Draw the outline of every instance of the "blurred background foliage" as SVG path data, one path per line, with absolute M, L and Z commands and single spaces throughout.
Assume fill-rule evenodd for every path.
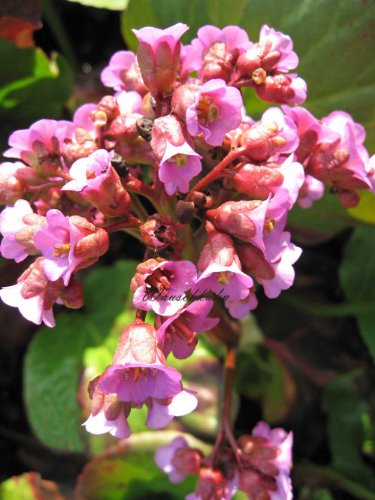
M 236 382 L 237 394 L 233 403 L 237 433 L 249 433 L 259 418 L 295 431 L 294 475 L 295 497 L 304 500 L 375 499 L 375 371 L 375 202 L 373 196 L 365 192 L 358 207 L 347 212 L 329 192 L 309 210 L 294 208 L 289 223 L 295 242 L 305 249 L 298 264 L 295 286 L 276 300 L 261 299 L 255 314 L 244 321 Z M 125 236 L 114 235 L 109 255 L 85 280 L 86 305 L 81 311 L 59 313 L 55 330 L 40 328 L 37 333 L 11 310 L 1 309 L 1 362 L 0 383 L 2 402 L 0 409 L 1 500 L 74 498 L 98 500 L 156 498 L 179 499 L 195 488 L 191 479 L 176 487 L 154 466 L 153 453 L 157 446 L 167 442 L 177 431 L 188 433 L 190 441 L 207 449 L 214 440 L 217 423 L 217 401 L 220 394 L 222 349 L 211 339 L 202 336 L 196 354 L 185 362 L 174 362 L 184 375 L 188 386 L 199 392 L 199 411 L 172 424 L 168 432 L 147 433 L 142 410 L 132 413 L 130 425 L 135 432 L 129 442 L 118 444 L 111 436 L 88 436 L 80 426 L 89 412 L 86 383 L 109 365 L 120 330 L 131 319 L 129 284 L 137 261 L 142 255 L 140 247 Z M 136 48 L 136 40 L 130 29 L 149 25 L 163 28 L 180 21 L 191 26 L 183 41 L 188 43 L 204 23 L 224 27 L 235 23 L 248 31 L 251 40 L 256 40 L 261 26 L 266 23 L 290 35 L 301 60 L 297 71 L 307 82 L 309 91 L 306 106 L 319 118 L 336 109 L 347 111 L 367 128 L 369 154 L 375 154 L 375 2 L 367 0 L 64 0 L 2 0 L 0 7 L 0 144 L 4 150 L 10 132 L 41 118 L 69 118 L 77 105 L 98 100 L 106 92 L 99 80 L 100 71 L 116 50 Z M 266 107 L 251 91 L 244 92 L 248 113 L 257 119 Z M 1 285 L 12 284 L 20 273 L 20 266 L 3 262 Z

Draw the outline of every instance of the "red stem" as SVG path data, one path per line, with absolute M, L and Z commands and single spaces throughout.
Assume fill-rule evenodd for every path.
M 240 148 L 230 152 L 218 165 L 217 165 L 204 177 L 193 186 L 187 196 L 186 200 L 190 200 L 193 192 L 196 191 L 200 191 L 219 177 L 223 169 L 227 166 L 233 161 L 240 156 L 245 152 L 245 148 Z

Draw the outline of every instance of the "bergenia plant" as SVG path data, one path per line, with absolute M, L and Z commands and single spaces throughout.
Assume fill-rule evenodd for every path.
M 299 60 L 289 36 L 264 25 L 257 40 L 251 41 L 244 30 L 232 25 L 222 29 L 203 25 L 190 45 L 182 46 L 181 37 L 189 28 L 180 22 L 166 29 L 147 27 L 133 31 L 139 42 L 137 54 L 125 50 L 114 54 L 102 74 L 102 83 L 115 91 L 98 102 L 80 106 L 71 121 L 41 120 L 11 135 L 0 172 L 0 202 L 6 206 L 0 216 L 1 256 L 19 262 L 34 258 L 15 284 L 0 290 L 0 298 L 34 323 L 54 327 L 54 303 L 77 309 L 85 303 L 78 272 L 93 265 L 109 249 L 109 234 L 124 230 L 144 243 L 144 259 L 138 266 L 130 286 L 133 296 L 134 320 L 123 329 L 112 363 L 89 384 L 92 412 L 83 425 L 89 433 L 128 438 L 132 433 L 129 414 L 144 406 L 147 410 L 146 424 L 153 429 L 164 428 L 174 419 L 194 411 L 200 396 L 183 383 L 181 372 L 168 364 L 171 355 L 184 360 L 193 354 L 200 337 L 209 331 L 226 347 L 225 376 L 218 434 L 210 455 L 190 446 L 182 436 L 156 451 L 156 463 L 176 484 L 192 473 L 198 477 L 196 490 L 186 498 L 195 500 L 230 499 L 238 489 L 254 500 L 291 500 L 292 433 L 260 421 L 248 435 L 237 436 L 232 427 L 232 393 L 241 320 L 256 308 L 260 290 L 270 301 L 292 286 L 295 274 L 294 265 L 302 253 L 287 228 L 288 214 L 295 204 L 308 209 L 329 188 L 347 209 L 358 205 L 360 190 L 375 190 L 374 158 L 364 149 L 365 129 L 342 110 L 317 119 L 302 106 L 307 94 L 306 82 L 295 73 Z M 246 114 L 242 89 L 249 88 L 261 99 L 271 105 L 257 121 Z

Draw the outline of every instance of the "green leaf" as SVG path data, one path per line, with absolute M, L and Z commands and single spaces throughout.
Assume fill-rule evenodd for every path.
M 28 472 L 30 473 L 25 473 L 19 476 L 13 476 L 0 484 L 0 496 L 1 500 L 62 500 L 63 498 L 57 484 L 51 481 L 43 480 L 39 474 L 35 472 Z
M 372 224 L 375 224 L 375 197 L 373 193 L 369 191 L 363 191 L 360 195 L 360 201 L 358 205 L 354 208 L 348 210 L 352 217 L 364 222 Z
M 190 27 L 189 31 L 185 34 L 182 40 L 186 43 L 196 36 L 197 31 L 203 24 L 215 24 L 219 26 L 225 26 L 229 24 L 239 24 L 248 4 L 248 0 L 238 0 L 236 3 L 236 8 L 232 8 L 233 4 L 228 0 L 159 0 L 156 2 L 152 0 L 129 0 L 128 6 L 122 15 L 121 22 L 121 29 L 126 42 L 132 50 L 136 50 L 138 43 L 131 31 L 132 28 L 140 28 L 144 26 L 152 26 L 165 28 L 178 22 L 184 22 Z
M 356 386 L 358 374 L 354 373 L 348 373 L 331 382 L 325 389 L 323 397 L 323 406 L 328 416 L 328 425 L 329 443 L 332 455 L 332 465 L 334 469 L 348 477 L 357 481 L 370 488 L 375 488 L 375 479 L 370 467 L 366 465 L 362 458 L 362 449 L 367 436 L 367 430 L 365 424 L 366 418 L 369 419 L 369 408 L 365 402 L 360 396 Z
M 288 223 L 292 230 L 292 234 L 296 235 L 299 241 L 305 244 L 318 244 L 332 237 L 349 226 L 355 223 L 348 213 L 339 202 L 336 196 L 327 193 L 324 197 L 313 204 L 311 209 L 305 209 L 295 205 L 289 214 L 288 219 Z
M 0 112 L 1 134 L 5 141 L 7 135 L 15 129 L 28 127 L 31 122 L 43 118 L 59 118 L 64 105 L 71 95 L 73 80 L 72 72 L 66 60 L 61 56 L 54 54 L 50 60 L 40 48 L 31 48 L 21 49 L 4 40 L 0 40 Z
M 125 307 L 130 281 L 135 269 L 135 262 L 119 261 L 113 267 L 95 269 L 85 281 L 86 304 L 82 312 L 63 313 L 58 316 L 56 329 L 41 328 L 30 344 L 25 361 L 25 400 L 29 419 L 36 436 L 46 445 L 57 449 L 73 451 L 83 451 L 84 445 L 80 431 L 81 411 L 77 404 L 77 392 L 85 353 L 85 349 L 100 346 L 104 343 L 119 315 Z
M 82 500 L 86 499 L 95 500 L 121 500 L 127 498 L 135 500 L 140 500 L 148 497 L 162 500 L 178 500 L 185 497 L 189 493 L 193 492 L 195 488 L 196 477 L 189 477 L 179 484 L 170 483 L 167 476 L 155 464 L 154 455 L 157 448 L 168 443 L 177 436 L 182 434 L 171 431 L 163 431 L 161 432 L 145 432 L 133 436 L 126 442 L 126 451 L 120 447 L 109 453 L 103 458 L 96 459 L 88 463 L 81 474 L 77 485 L 75 498 Z M 207 452 L 208 446 L 189 435 L 183 435 L 191 446 L 200 448 Z
M 135 45 L 134 35 L 130 35 L 130 29 L 148 25 L 164 28 L 177 22 L 184 22 L 191 27 L 184 40 L 195 38 L 197 29 L 203 25 L 209 23 L 222 27 L 232 24 L 236 24 L 248 31 L 251 40 L 257 41 L 260 28 L 265 23 L 290 35 L 300 59 L 300 64 L 296 71 L 307 81 L 309 90 L 307 104 L 311 110 L 321 116 L 335 109 L 344 109 L 353 114 L 355 118 L 369 125 L 375 121 L 375 111 L 367 103 L 375 101 L 375 61 L 373 57 L 373 49 L 375 41 L 375 4 L 371 2 L 344 0 L 335 3 L 330 0 L 301 0 L 297 3 L 293 0 L 244 0 L 236 2 L 235 9 L 229 0 L 154 0 L 130 0 L 127 8 L 122 15 L 122 29 L 125 39 L 133 49 Z
M 375 228 L 371 227 L 358 227 L 354 231 L 346 247 L 343 260 L 340 271 L 340 277 L 342 285 L 349 300 L 358 304 L 375 302 L 375 260 L 373 257 L 375 253 Z M 368 346 L 371 355 L 375 358 L 375 318 L 372 310 L 360 312 L 356 315 L 361 334 Z
M 126 9 L 129 0 L 68 0 L 68 1 L 81 4 L 90 7 L 100 8 L 114 10 L 118 10 L 120 11 Z

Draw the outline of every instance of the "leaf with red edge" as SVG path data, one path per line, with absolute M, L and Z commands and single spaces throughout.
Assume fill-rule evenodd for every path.
M 25 473 L 19 476 L 13 476 L 0 484 L 0 498 L 3 500 L 13 500 L 17 499 L 24 500 L 65 500 L 57 484 L 53 481 L 45 480 L 36 472 L 28 472 L 30 473 Z
M 25 48 L 34 46 L 33 36 L 33 32 L 42 27 L 41 16 L 41 5 L 39 0 L 2 0 L 0 6 L 0 37 L 9 41 L 21 48 Z

